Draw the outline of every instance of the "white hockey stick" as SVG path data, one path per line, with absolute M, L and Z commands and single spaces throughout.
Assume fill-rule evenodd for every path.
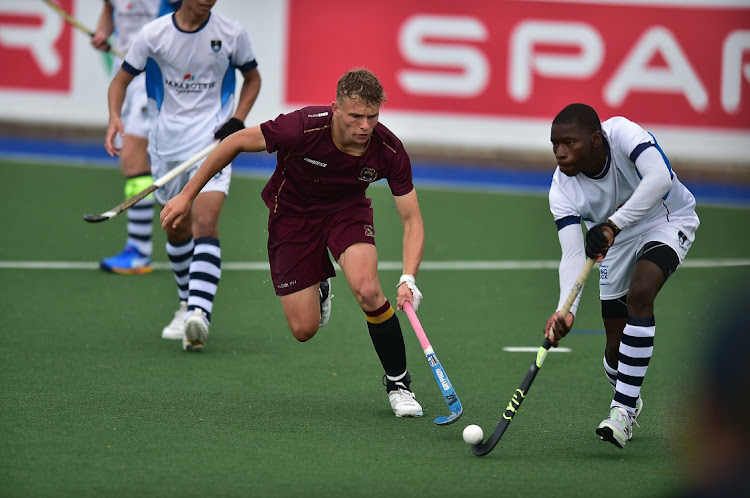
M 186 171 L 196 163 L 208 155 L 218 145 L 219 140 L 213 142 L 208 146 L 168 172 L 168 173 L 154 181 L 152 185 L 131 197 L 122 203 L 110 210 L 98 215 L 88 214 L 84 215 L 83 219 L 88 222 L 99 222 L 107 220 L 113 217 L 132 206 L 159 188 Z
M 42 0 L 61 17 L 66 21 L 79 30 L 90 37 L 93 37 L 95 33 L 83 25 L 54 2 L 50 0 Z M 125 54 L 111 46 L 108 50 L 123 60 L 125 59 Z

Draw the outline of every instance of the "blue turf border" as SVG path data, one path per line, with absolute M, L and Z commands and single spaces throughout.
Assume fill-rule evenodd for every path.
M 549 173 L 537 170 L 524 171 L 522 166 L 505 166 L 496 169 L 480 166 L 439 164 L 427 162 L 413 161 L 414 182 L 419 185 L 474 190 L 546 194 L 549 188 L 553 169 L 552 160 Z M 107 155 L 102 142 L 90 142 L 66 140 L 7 137 L 0 137 L 0 157 L 18 160 L 37 160 L 78 164 L 109 164 L 116 167 L 117 161 Z M 750 207 L 750 186 L 709 182 L 684 182 L 693 193 L 699 204 L 745 207 Z M 275 165 L 275 154 L 241 154 L 232 165 L 236 171 L 262 176 L 270 175 Z

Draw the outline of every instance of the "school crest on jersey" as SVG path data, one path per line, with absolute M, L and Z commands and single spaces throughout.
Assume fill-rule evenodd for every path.
M 358 177 L 359 180 L 371 183 L 378 179 L 378 175 L 377 171 L 372 168 L 368 167 L 364 167 L 360 173 Z
M 211 40 L 211 47 L 214 53 L 218 53 L 221 50 L 222 44 L 221 40 Z
M 364 225 L 364 232 L 365 236 L 374 238 L 374 227 L 371 225 Z

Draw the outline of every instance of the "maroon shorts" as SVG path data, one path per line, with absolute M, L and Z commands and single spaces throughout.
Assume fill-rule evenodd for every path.
M 269 214 L 268 233 L 268 252 L 272 279 L 276 294 L 280 296 L 291 294 L 309 287 L 335 275 L 335 271 L 328 253 L 329 248 L 334 260 L 338 260 L 342 252 L 355 243 L 363 242 L 375 245 L 372 208 L 368 206 L 355 206 L 331 215 L 318 217 L 302 217 L 274 214 Z

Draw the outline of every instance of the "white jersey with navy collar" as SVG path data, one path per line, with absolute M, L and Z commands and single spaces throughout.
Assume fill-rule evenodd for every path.
M 140 29 L 149 22 L 161 16 L 174 12 L 174 5 L 180 0 L 103 0 L 112 6 L 114 19 L 115 32 L 113 47 L 124 54 L 128 51 Z M 122 61 L 117 61 L 118 68 Z
M 245 72 L 254 69 L 257 64 L 247 33 L 239 23 L 212 11 L 206 22 L 194 32 L 183 32 L 176 24 L 174 15 L 160 17 L 144 26 L 135 39 L 121 68 L 134 75 L 146 71 L 146 86 L 149 99 L 149 110 L 152 125 L 149 135 L 149 153 L 165 161 L 186 159 L 205 147 L 213 140 L 214 133 L 233 115 L 236 69 Z
M 550 209 L 559 230 L 570 224 L 577 224 L 583 219 L 587 228 L 611 218 L 622 231 L 615 241 L 624 241 L 639 235 L 655 225 L 672 219 L 695 216 L 695 200 L 692 194 L 678 179 L 654 137 L 637 124 L 623 117 L 614 117 L 602 123 L 602 131 L 608 147 L 607 163 L 601 174 L 593 178 L 581 173 L 569 178 L 557 168 L 554 174 L 549 194 Z M 648 192 L 649 186 L 643 183 L 643 173 L 638 166 L 661 175 L 661 188 L 667 191 Z M 633 195 L 640 186 L 640 196 Z

